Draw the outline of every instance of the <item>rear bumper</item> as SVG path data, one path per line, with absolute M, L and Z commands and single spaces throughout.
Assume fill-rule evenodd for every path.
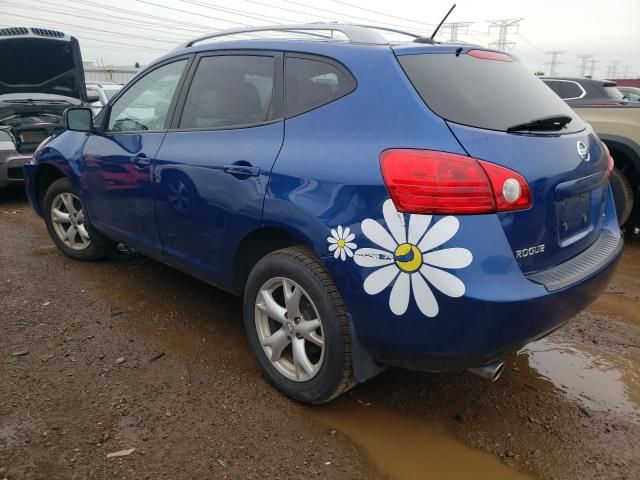
M 406 314 L 395 316 L 390 310 L 390 287 L 370 296 L 364 291 L 363 283 L 374 269 L 357 267 L 353 262 L 342 262 L 331 257 L 324 257 L 324 261 L 339 289 L 350 314 L 359 343 L 378 363 L 412 369 L 430 371 L 460 370 L 485 364 L 498 359 L 548 334 L 561 326 L 594 301 L 607 286 L 614 272 L 622 250 L 622 240 L 613 208 L 613 202 L 609 191 L 600 240 L 577 256 L 547 271 L 527 276 L 521 272 L 496 215 L 459 216 L 460 228 L 457 235 L 443 247 L 465 247 L 473 253 L 473 260 L 469 267 L 451 271 L 465 286 L 464 296 L 456 298 L 443 295 L 435 288 L 431 288 L 439 306 L 439 313 L 434 317 L 427 317 L 420 312 L 412 294 Z
M 31 160 L 31 155 L 22 155 L 13 150 L 0 150 L 0 188 L 5 188 L 10 185 L 15 184 L 21 184 L 23 181 L 23 165 Z

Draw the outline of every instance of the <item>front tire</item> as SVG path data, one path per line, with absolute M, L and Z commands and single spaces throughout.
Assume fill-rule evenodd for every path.
M 318 404 L 330 401 L 354 386 L 351 358 L 351 330 L 346 310 L 338 290 L 318 258 L 306 247 L 291 247 L 271 253 L 260 260 L 250 273 L 244 296 L 244 322 L 250 346 L 267 378 L 279 390 L 293 399 L 310 404 Z
M 55 244 L 64 254 L 73 259 L 87 261 L 97 260 L 105 257 L 111 253 L 115 247 L 115 243 L 94 229 L 85 215 L 85 211 L 76 189 L 68 178 L 61 178 L 52 183 L 45 194 L 43 200 L 43 213 L 48 232 Z

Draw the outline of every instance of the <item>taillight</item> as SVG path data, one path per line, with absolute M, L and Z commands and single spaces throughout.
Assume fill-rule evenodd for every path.
M 513 58 L 504 53 L 497 52 L 484 50 L 469 50 L 466 54 L 475 58 L 485 60 L 492 60 L 508 62 L 513 62 Z
M 524 209 L 531 206 L 531 194 L 526 180 L 520 175 L 506 168 L 487 162 L 461 155 L 444 152 L 424 150 L 393 149 L 382 152 L 380 159 L 381 169 L 385 185 L 398 211 L 409 213 L 430 214 L 475 214 Z
M 614 160 L 610 153 L 610 152 L 608 148 L 604 142 L 601 142 L 602 145 L 606 153 L 607 157 L 608 164 L 607 165 L 607 174 L 608 178 L 610 178 L 612 170 L 613 170 L 615 163 L 614 165 Z

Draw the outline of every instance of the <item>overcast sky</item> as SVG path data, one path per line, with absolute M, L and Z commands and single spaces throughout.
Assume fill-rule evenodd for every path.
M 183 41 L 213 30 L 253 25 L 334 20 L 345 22 L 376 24 L 423 33 L 430 32 L 453 2 L 449 0 L 314 0 L 126 0 L 0 0 L 0 26 L 38 26 L 54 28 L 76 36 L 80 41 L 84 60 L 114 65 L 146 64 Z M 581 62 L 577 55 L 592 54 L 596 60 L 594 77 L 612 77 L 612 62 L 618 61 L 615 68 L 617 78 L 640 74 L 640 0 L 517 0 L 457 0 L 457 6 L 447 22 L 473 22 L 466 32 L 462 30 L 459 37 L 464 41 L 486 45 L 497 40 L 498 30 L 489 28 L 488 20 L 523 18 L 518 26 L 510 28 L 507 40 L 514 43 L 513 50 L 531 70 L 541 70 L 549 74 L 549 56 L 545 52 L 555 50 L 566 51 L 559 59 L 557 74 L 578 75 Z M 449 32 L 444 29 L 437 39 L 447 40 Z

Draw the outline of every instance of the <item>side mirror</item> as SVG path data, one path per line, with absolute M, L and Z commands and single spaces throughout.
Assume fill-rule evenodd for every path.
M 78 107 L 74 108 L 69 108 L 64 111 L 63 118 L 64 127 L 69 130 L 84 132 L 91 132 L 93 129 L 93 113 L 91 109 L 86 107 Z

